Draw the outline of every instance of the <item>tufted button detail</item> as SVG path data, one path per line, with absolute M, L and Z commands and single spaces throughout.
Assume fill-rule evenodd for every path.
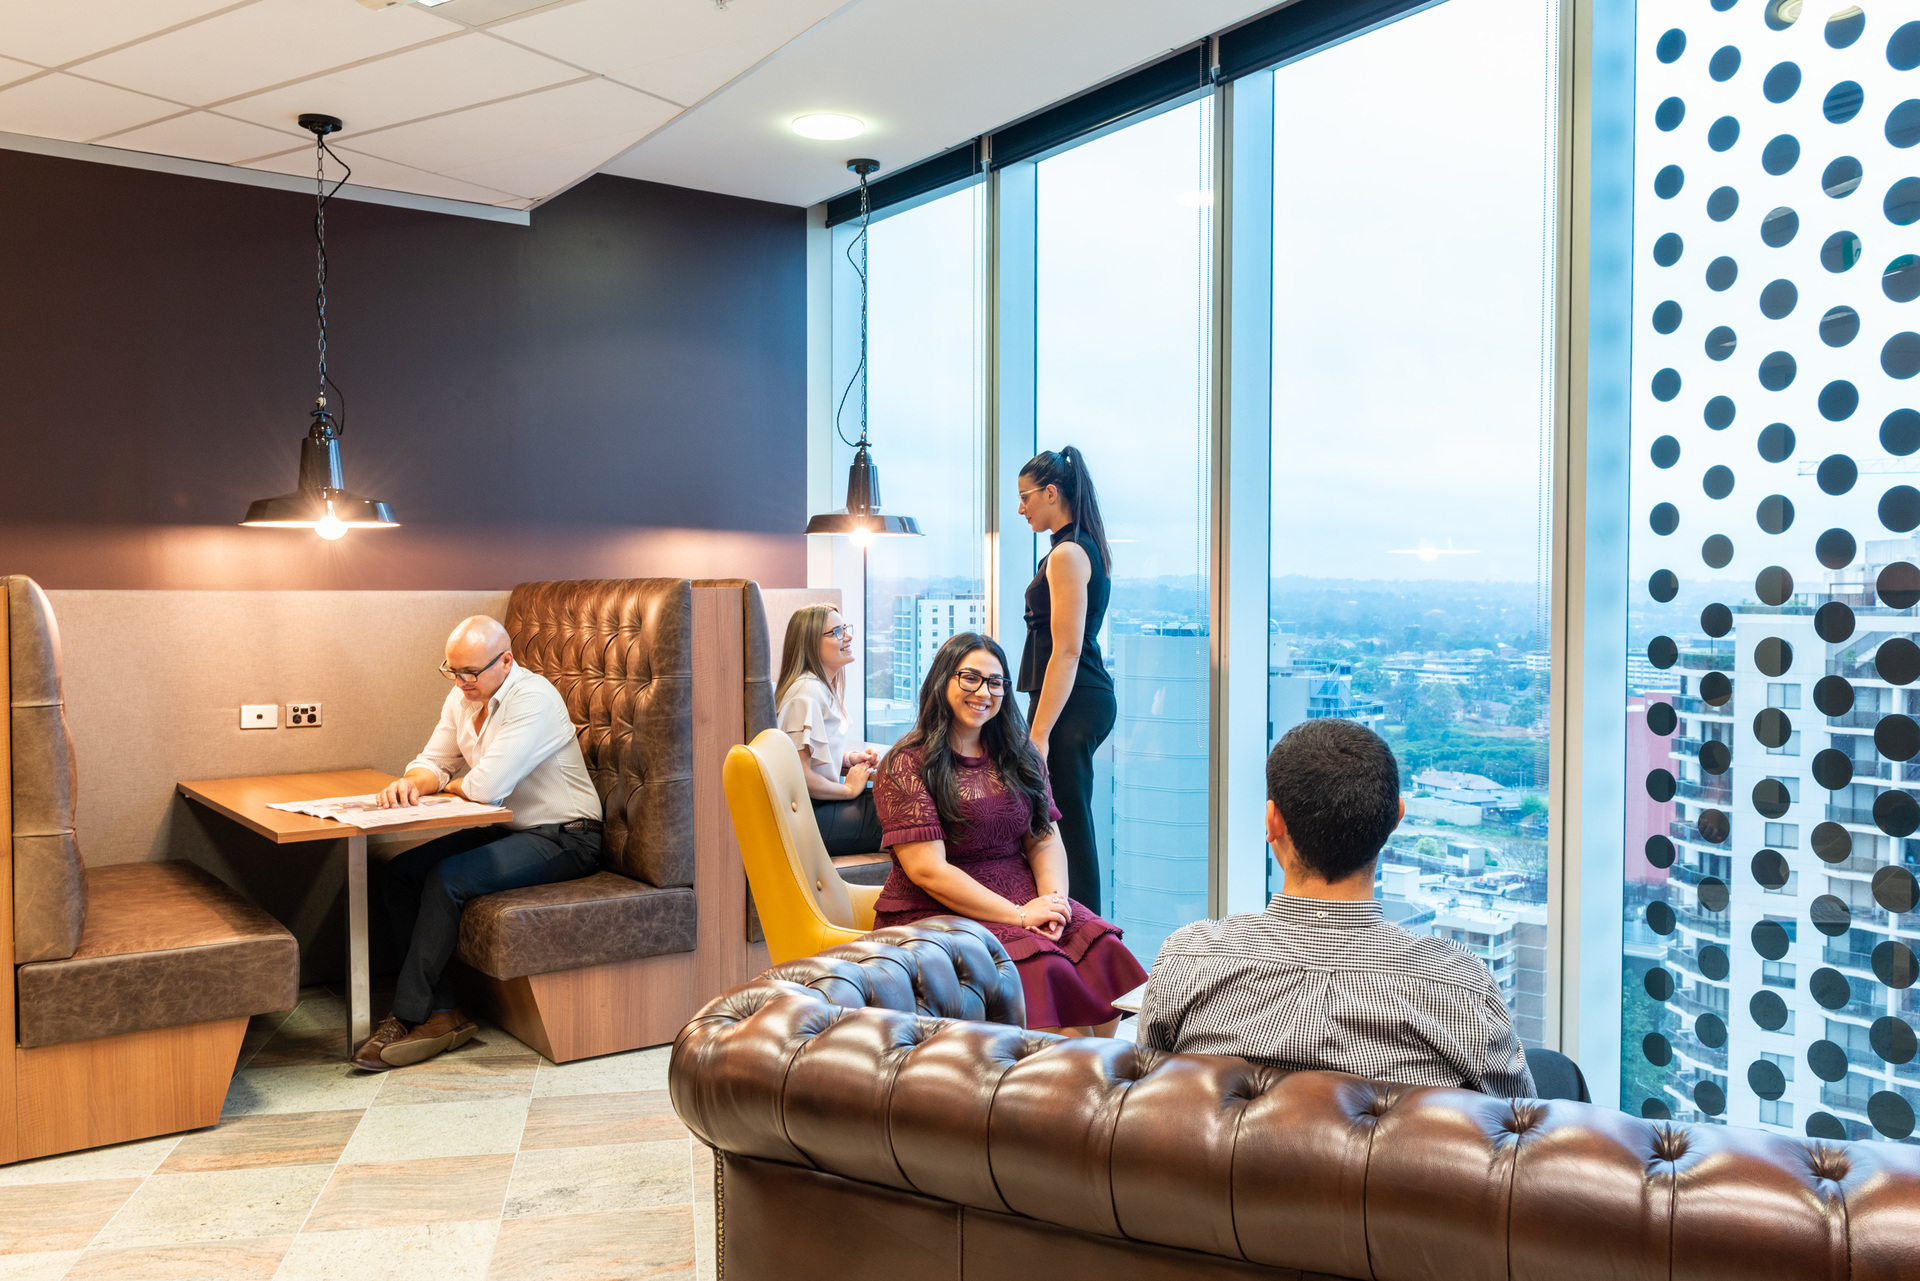
M 1845 1180 L 1852 1169 L 1845 1150 L 1817 1143 L 1810 1148 L 1811 1172 L 1817 1178 L 1833 1181 Z
M 1689 1147 L 1687 1131 L 1677 1127 L 1669 1126 L 1655 1126 L 1652 1154 L 1656 1159 L 1667 1161 L 1676 1161 L 1687 1153 Z
M 794 812 L 798 813 L 798 805 L 797 800 L 792 800 L 790 803 L 790 809 Z
M 824 880 L 820 878 L 816 878 L 816 890 L 820 892 L 824 892 Z

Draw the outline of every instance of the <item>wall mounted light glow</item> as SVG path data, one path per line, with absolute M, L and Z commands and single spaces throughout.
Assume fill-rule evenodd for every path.
M 864 132 L 865 126 L 859 119 L 846 115 L 830 113 L 817 113 L 800 116 L 790 123 L 793 131 L 803 137 L 820 140 L 842 140 L 858 136 Z
M 847 253 L 860 279 L 861 315 L 859 363 L 836 411 L 835 430 L 841 441 L 856 450 L 849 474 L 846 505 L 842 511 L 813 515 L 805 529 L 808 534 L 847 535 L 863 550 L 873 536 L 917 536 L 921 533 L 913 517 L 882 513 L 878 469 L 871 458 L 867 419 L 867 317 L 868 305 L 867 238 L 870 214 L 867 176 L 881 166 L 873 159 L 853 159 L 846 164 L 859 178 L 861 201 L 861 229 Z M 847 441 L 837 422 L 856 381 L 861 388 L 859 440 Z M 855 245 L 861 250 L 858 261 L 852 259 Z
M 318 395 L 306 437 L 302 440 L 297 491 L 252 502 L 242 525 L 273 528 L 311 528 L 322 540 L 337 540 L 351 528 L 392 528 L 398 524 L 386 503 L 346 491 L 340 443 L 345 417 L 344 395 L 327 373 L 327 358 L 325 210 L 327 203 L 352 174 L 350 168 L 333 156 L 346 172 L 330 193 L 326 188 L 323 160 L 333 154 L 324 141 L 327 134 L 339 131 L 343 123 L 335 116 L 302 114 L 298 124 L 314 133 L 316 141 L 316 208 L 314 225 L 317 245 Z M 330 386 L 341 401 L 338 416 L 329 410 L 327 392 Z

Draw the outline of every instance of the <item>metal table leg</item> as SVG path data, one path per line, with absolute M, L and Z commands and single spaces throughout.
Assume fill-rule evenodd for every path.
M 369 1038 L 372 1033 L 368 944 L 368 903 L 367 838 L 364 833 L 347 837 L 347 888 L 349 927 L 348 949 L 350 1036 L 350 1053 Z

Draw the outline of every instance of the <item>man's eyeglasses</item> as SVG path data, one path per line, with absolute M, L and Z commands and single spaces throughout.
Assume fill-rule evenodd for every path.
M 445 661 L 437 668 L 442 675 L 453 681 L 468 683 L 478 680 L 480 676 L 500 661 L 508 651 L 504 650 L 483 666 L 477 669 L 454 669 Z
M 962 668 L 956 672 L 955 678 L 965 692 L 975 692 L 985 685 L 991 696 L 996 697 L 1002 696 L 1007 686 L 1005 678 L 998 676 L 987 676 L 972 669 Z
M 855 629 L 849 624 L 843 623 L 835 627 L 827 630 L 823 633 L 824 637 L 842 640 L 852 638 Z

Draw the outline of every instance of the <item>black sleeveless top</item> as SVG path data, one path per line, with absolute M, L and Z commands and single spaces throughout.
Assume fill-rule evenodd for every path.
M 1075 679 L 1075 690 L 1084 687 L 1113 690 L 1112 680 L 1105 667 L 1097 639 L 1110 599 L 1111 583 L 1096 542 L 1071 523 L 1052 534 L 1052 548 L 1070 541 L 1078 544 L 1090 562 L 1084 637 Z M 1029 693 L 1040 691 L 1053 648 L 1051 625 L 1052 602 L 1046 575 L 1047 560 L 1044 556 L 1025 594 L 1025 618 L 1027 630 L 1016 690 Z

